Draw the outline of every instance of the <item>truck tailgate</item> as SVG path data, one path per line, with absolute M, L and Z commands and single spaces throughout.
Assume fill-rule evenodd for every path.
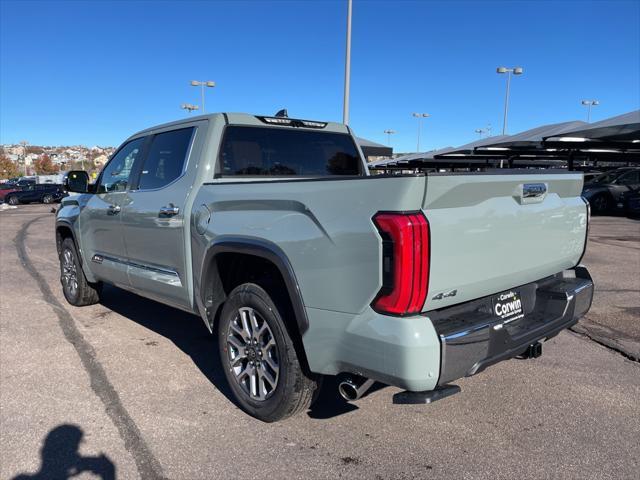
M 575 266 L 584 252 L 587 227 L 587 208 L 580 196 L 582 188 L 582 173 L 513 173 L 503 174 L 428 174 L 423 209 L 429 222 L 431 236 L 430 281 L 424 310 L 428 311 L 496 293 L 543 278 Z

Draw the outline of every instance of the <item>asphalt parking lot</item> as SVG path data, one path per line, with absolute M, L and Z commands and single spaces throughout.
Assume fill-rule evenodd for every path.
M 39 472 L 43 478 L 144 478 L 197 479 L 228 478 L 348 478 L 353 479 L 506 478 L 586 478 L 637 479 L 640 468 L 640 277 L 640 222 L 618 217 L 594 217 L 586 260 L 598 288 L 591 313 L 572 332 L 567 331 L 545 344 L 543 357 L 533 360 L 513 360 L 496 365 L 480 375 L 459 381 L 462 393 L 428 406 L 391 404 L 396 388 L 379 388 L 352 406 L 336 400 L 334 391 L 325 390 L 319 402 L 307 413 L 279 424 L 264 424 L 246 415 L 232 403 L 216 357 L 215 342 L 198 318 L 113 288 L 106 288 L 102 304 L 81 308 L 70 307 L 61 295 L 53 233 L 54 216 L 46 206 L 31 205 L 0 213 L 0 227 L 4 241 L 0 243 L 0 479 Z

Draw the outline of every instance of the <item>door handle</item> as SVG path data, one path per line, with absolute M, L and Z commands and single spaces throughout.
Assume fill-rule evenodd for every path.
M 175 204 L 170 203 L 169 205 L 161 207 L 160 209 L 159 216 L 162 217 L 170 217 L 174 216 L 178 214 L 180 209 L 176 206 L 173 205 Z
M 107 209 L 107 214 L 110 215 L 114 215 L 118 214 L 121 210 L 121 207 L 118 205 L 109 205 Z

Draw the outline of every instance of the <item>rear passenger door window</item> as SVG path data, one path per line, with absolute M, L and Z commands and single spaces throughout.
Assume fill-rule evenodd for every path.
M 147 190 L 163 188 L 181 176 L 184 170 L 189 151 L 190 144 L 193 136 L 194 128 L 192 127 L 157 134 L 153 137 L 146 157 L 140 173 L 139 190 Z

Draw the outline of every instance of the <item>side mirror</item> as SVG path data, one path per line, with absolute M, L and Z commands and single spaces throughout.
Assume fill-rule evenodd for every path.
M 82 170 L 73 170 L 69 171 L 64 181 L 64 185 L 65 189 L 69 192 L 84 193 L 88 193 L 89 180 L 89 176 L 87 172 Z

